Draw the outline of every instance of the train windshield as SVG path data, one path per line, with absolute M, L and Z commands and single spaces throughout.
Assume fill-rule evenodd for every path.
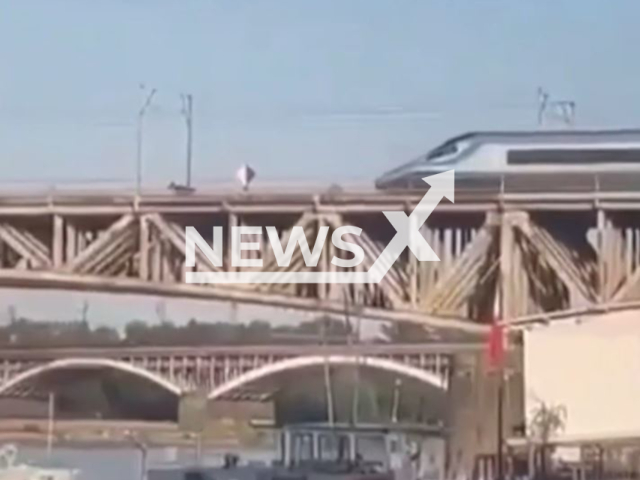
M 430 161 L 438 159 L 442 157 L 452 155 L 458 152 L 458 147 L 457 143 L 447 143 L 431 151 L 427 156 L 427 161 Z

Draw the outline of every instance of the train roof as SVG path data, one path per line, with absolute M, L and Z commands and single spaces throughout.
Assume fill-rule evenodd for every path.
M 585 129 L 581 130 L 573 129 L 494 131 L 471 131 L 448 139 L 426 153 L 385 173 L 376 180 L 376 184 L 379 188 L 413 170 L 435 162 L 443 166 L 447 164 L 452 168 L 464 157 L 468 157 L 484 146 L 503 148 L 508 150 L 510 146 L 519 147 L 527 149 L 532 148 L 577 147 L 586 146 L 599 148 L 608 146 L 622 148 L 629 144 L 640 146 L 640 129 Z
M 466 141 L 475 141 L 480 143 L 503 144 L 534 144 L 583 143 L 610 143 L 634 141 L 640 141 L 640 129 L 558 129 L 539 130 L 501 131 L 472 131 L 450 138 L 439 146 Z

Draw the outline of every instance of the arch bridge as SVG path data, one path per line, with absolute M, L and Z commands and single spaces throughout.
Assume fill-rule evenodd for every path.
M 59 381 L 73 380 L 72 375 L 87 372 L 109 371 L 122 373 L 137 381 L 148 382 L 176 396 L 199 390 L 208 392 L 209 399 L 236 398 L 263 398 L 265 393 L 250 389 L 255 383 L 281 373 L 316 367 L 356 366 L 388 372 L 396 376 L 410 378 L 446 391 L 456 354 L 478 351 L 482 346 L 469 344 L 427 345 L 370 344 L 354 346 L 319 346 L 315 345 L 295 346 L 274 346 L 183 348 L 170 347 L 154 348 L 91 348 L 38 350 L 6 350 L 0 353 L 0 397 L 37 397 L 43 393 L 37 382 L 48 375 L 65 374 Z

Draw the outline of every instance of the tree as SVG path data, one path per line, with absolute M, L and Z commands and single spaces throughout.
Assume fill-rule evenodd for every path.
M 434 339 L 433 335 L 422 325 L 406 321 L 396 321 L 382 326 L 382 331 L 386 339 L 392 342 L 403 343 L 409 343 L 428 342 Z
M 539 445 L 539 450 L 541 457 L 541 462 L 540 466 L 541 474 L 544 478 L 546 474 L 548 459 L 552 451 L 550 443 L 551 439 L 560 432 L 564 430 L 567 417 L 567 412 L 565 407 L 561 405 L 553 405 L 540 401 L 539 404 L 532 413 L 529 429 L 531 438 Z

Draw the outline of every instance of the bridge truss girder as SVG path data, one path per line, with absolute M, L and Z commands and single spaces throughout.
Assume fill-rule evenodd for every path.
M 419 197 L 399 194 L 391 201 L 386 197 L 367 201 L 326 199 L 293 206 L 287 203 L 248 204 L 245 198 L 242 208 L 223 204 L 182 203 L 167 199 L 152 207 L 141 207 L 138 199 L 130 205 L 96 205 L 96 200 L 72 207 L 52 203 L 46 209 L 0 205 L 0 284 L 4 286 L 62 288 L 143 293 L 217 299 L 269 304 L 274 298 L 284 306 L 340 310 L 345 302 L 357 303 L 392 320 L 404 318 L 428 322 L 434 318 L 487 323 L 497 312 L 506 319 L 640 298 L 640 220 L 633 211 L 584 205 L 580 208 L 546 204 L 492 202 L 480 205 L 472 201 L 440 206 L 421 229 L 424 236 L 442 261 L 420 263 L 406 250 L 379 285 L 289 284 L 218 286 L 185 285 L 184 281 L 185 225 L 194 226 L 210 241 L 214 224 L 225 227 L 224 268 L 213 267 L 203 255 L 197 255 L 195 271 L 232 270 L 229 227 L 238 225 L 257 226 L 276 226 L 284 243 L 295 225 L 303 228 L 312 247 L 319 227 L 328 226 L 331 232 L 343 225 L 362 227 L 362 235 L 349 238 L 365 250 L 365 260 L 359 269 L 368 270 L 395 232 L 380 211 L 400 208 L 410 213 Z M 297 248 L 289 267 L 277 267 L 263 229 L 260 253 L 266 271 L 340 270 L 331 263 L 336 248 L 327 240 L 317 267 L 306 267 Z

